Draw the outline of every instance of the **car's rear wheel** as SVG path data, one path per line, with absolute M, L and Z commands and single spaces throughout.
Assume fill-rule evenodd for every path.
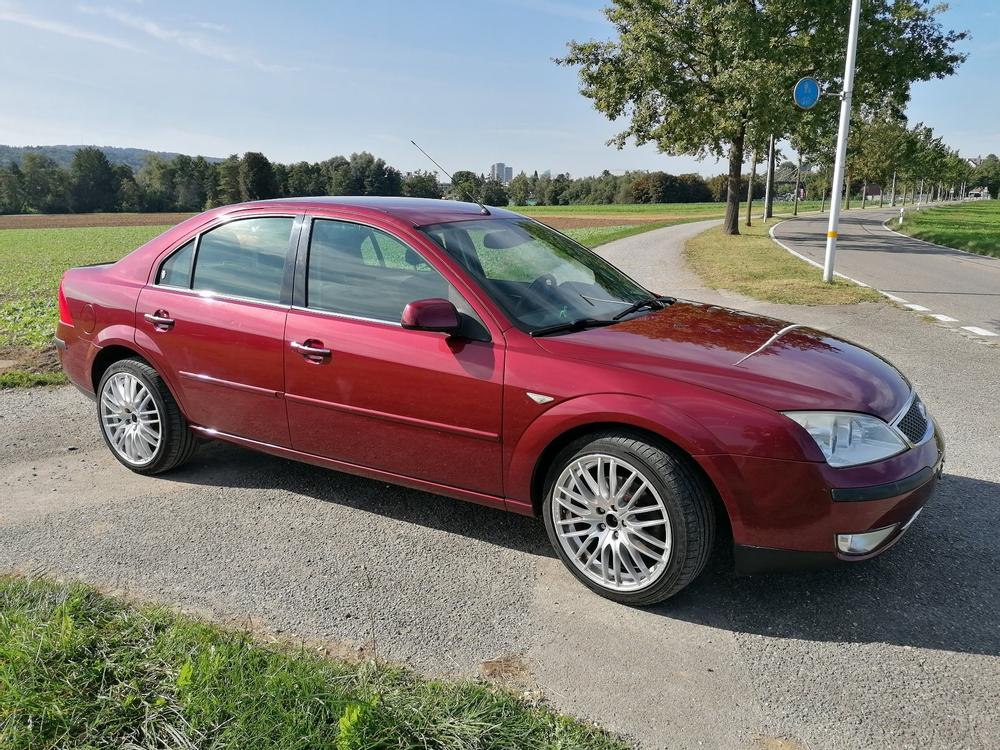
M 648 605 L 663 601 L 686 587 L 702 571 L 714 543 L 715 521 L 710 487 L 684 457 L 628 434 L 604 433 L 580 439 L 563 450 L 553 463 L 545 485 L 543 515 L 549 538 L 563 562 L 576 577 L 601 596 L 630 605 Z
M 113 363 L 102 375 L 98 388 L 98 416 L 102 434 L 113 455 L 124 465 L 135 472 L 148 475 L 160 473 L 176 467 L 188 459 L 196 448 L 197 442 L 171 393 L 156 370 L 142 360 L 129 358 Z

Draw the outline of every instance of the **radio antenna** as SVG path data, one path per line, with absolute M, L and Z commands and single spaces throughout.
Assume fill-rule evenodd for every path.
M 423 149 L 413 140 L 411 138 L 410 142 L 416 148 L 430 161 L 448 177 L 454 185 L 454 179 L 450 173 L 446 170 L 437 162 Z M 475 203 L 479 206 L 483 215 L 491 215 L 490 211 L 484 204 L 468 191 L 464 193 Z

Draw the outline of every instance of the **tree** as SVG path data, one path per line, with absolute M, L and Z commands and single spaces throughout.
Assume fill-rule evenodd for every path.
M 144 197 L 142 191 L 137 183 L 131 167 L 126 164 L 115 164 L 112 168 L 114 173 L 115 183 L 115 210 L 123 212 L 138 212 L 142 210 Z
M 78 212 L 109 211 L 115 208 L 117 179 L 111 165 L 104 152 L 95 147 L 85 147 L 77 150 L 73 158 L 69 171 L 69 194 L 71 211 Z
M 479 192 L 483 181 L 482 177 L 469 170 L 458 170 L 452 174 L 452 184 L 448 191 L 447 196 L 453 199 L 463 201 L 474 201 L 479 199 Z
M 317 196 L 326 194 L 326 181 L 321 166 L 303 161 L 288 166 L 287 191 L 288 196 Z
M 227 205 L 243 201 L 240 179 L 240 157 L 236 154 L 232 154 L 216 166 L 218 178 L 214 205 Z
M 67 176 L 51 157 L 34 153 L 26 154 L 21 163 L 21 186 L 24 208 L 29 211 L 44 213 L 57 213 L 67 211 L 69 206 Z
M 988 188 L 992 197 L 996 198 L 1000 197 L 1000 159 L 994 154 L 989 154 L 975 169 L 970 178 L 970 187 L 977 187 L 984 186 Z
M 0 169 L 0 214 L 11 214 L 22 213 L 24 206 L 22 191 L 22 172 L 16 163 L 11 163 L 9 167 Z
M 245 201 L 257 200 L 277 197 L 278 191 L 273 168 L 269 160 L 261 152 L 245 152 L 239 163 L 239 183 L 241 199 Z
M 509 195 L 511 202 L 515 205 L 527 205 L 531 197 L 531 187 L 530 180 L 523 171 L 513 178 L 508 188 Z
M 611 142 L 620 148 L 632 138 L 637 144 L 654 143 L 664 153 L 728 158 L 726 232 L 737 235 L 741 173 L 749 129 L 781 137 L 792 132 L 799 116 L 788 93 L 799 76 L 811 73 L 835 86 L 842 74 L 848 5 L 822 0 L 615 0 L 605 13 L 615 28 L 616 38 L 609 41 L 570 42 L 568 54 L 557 63 L 579 67 L 582 95 L 592 99 L 596 108 L 611 119 L 626 118 L 627 125 Z M 951 74 L 965 56 L 954 52 L 954 44 L 966 34 L 943 31 L 935 16 L 943 9 L 918 0 L 868 0 L 865 5 L 854 94 L 857 103 L 890 100 L 900 106 L 908 98 L 910 82 Z M 829 99 L 815 108 L 829 117 L 834 104 Z
M 509 197 L 506 189 L 502 183 L 496 180 L 491 179 L 483 181 L 478 197 L 479 201 L 487 205 L 498 206 L 507 206 L 509 202 Z
M 424 172 L 419 170 L 408 174 L 402 179 L 402 195 L 409 197 L 434 198 L 439 199 L 443 196 L 443 192 L 438 182 L 436 173 L 430 172 Z

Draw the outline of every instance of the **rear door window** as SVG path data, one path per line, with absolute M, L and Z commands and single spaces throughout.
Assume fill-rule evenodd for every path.
M 203 234 L 198 245 L 195 259 L 192 288 L 224 295 L 269 302 L 279 302 L 293 223 L 292 217 L 259 217 L 232 221 Z

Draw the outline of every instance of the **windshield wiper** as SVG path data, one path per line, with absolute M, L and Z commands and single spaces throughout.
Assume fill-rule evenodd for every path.
M 613 324 L 616 320 L 600 319 L 585 317 L 561 323 L 546 326 L 530 331 L 531 337 L 537 337 L 567 331 L 575 331 L 582 330 L 587 328 L 605 326 Z
M 630 305 L 615 315 L 612 320 L 619 320 L 628 315 L 648 307 L 652 309 L 661 309 L 676 302 L 676 298 L 665 296 L 657 296 L 642 300 Z

